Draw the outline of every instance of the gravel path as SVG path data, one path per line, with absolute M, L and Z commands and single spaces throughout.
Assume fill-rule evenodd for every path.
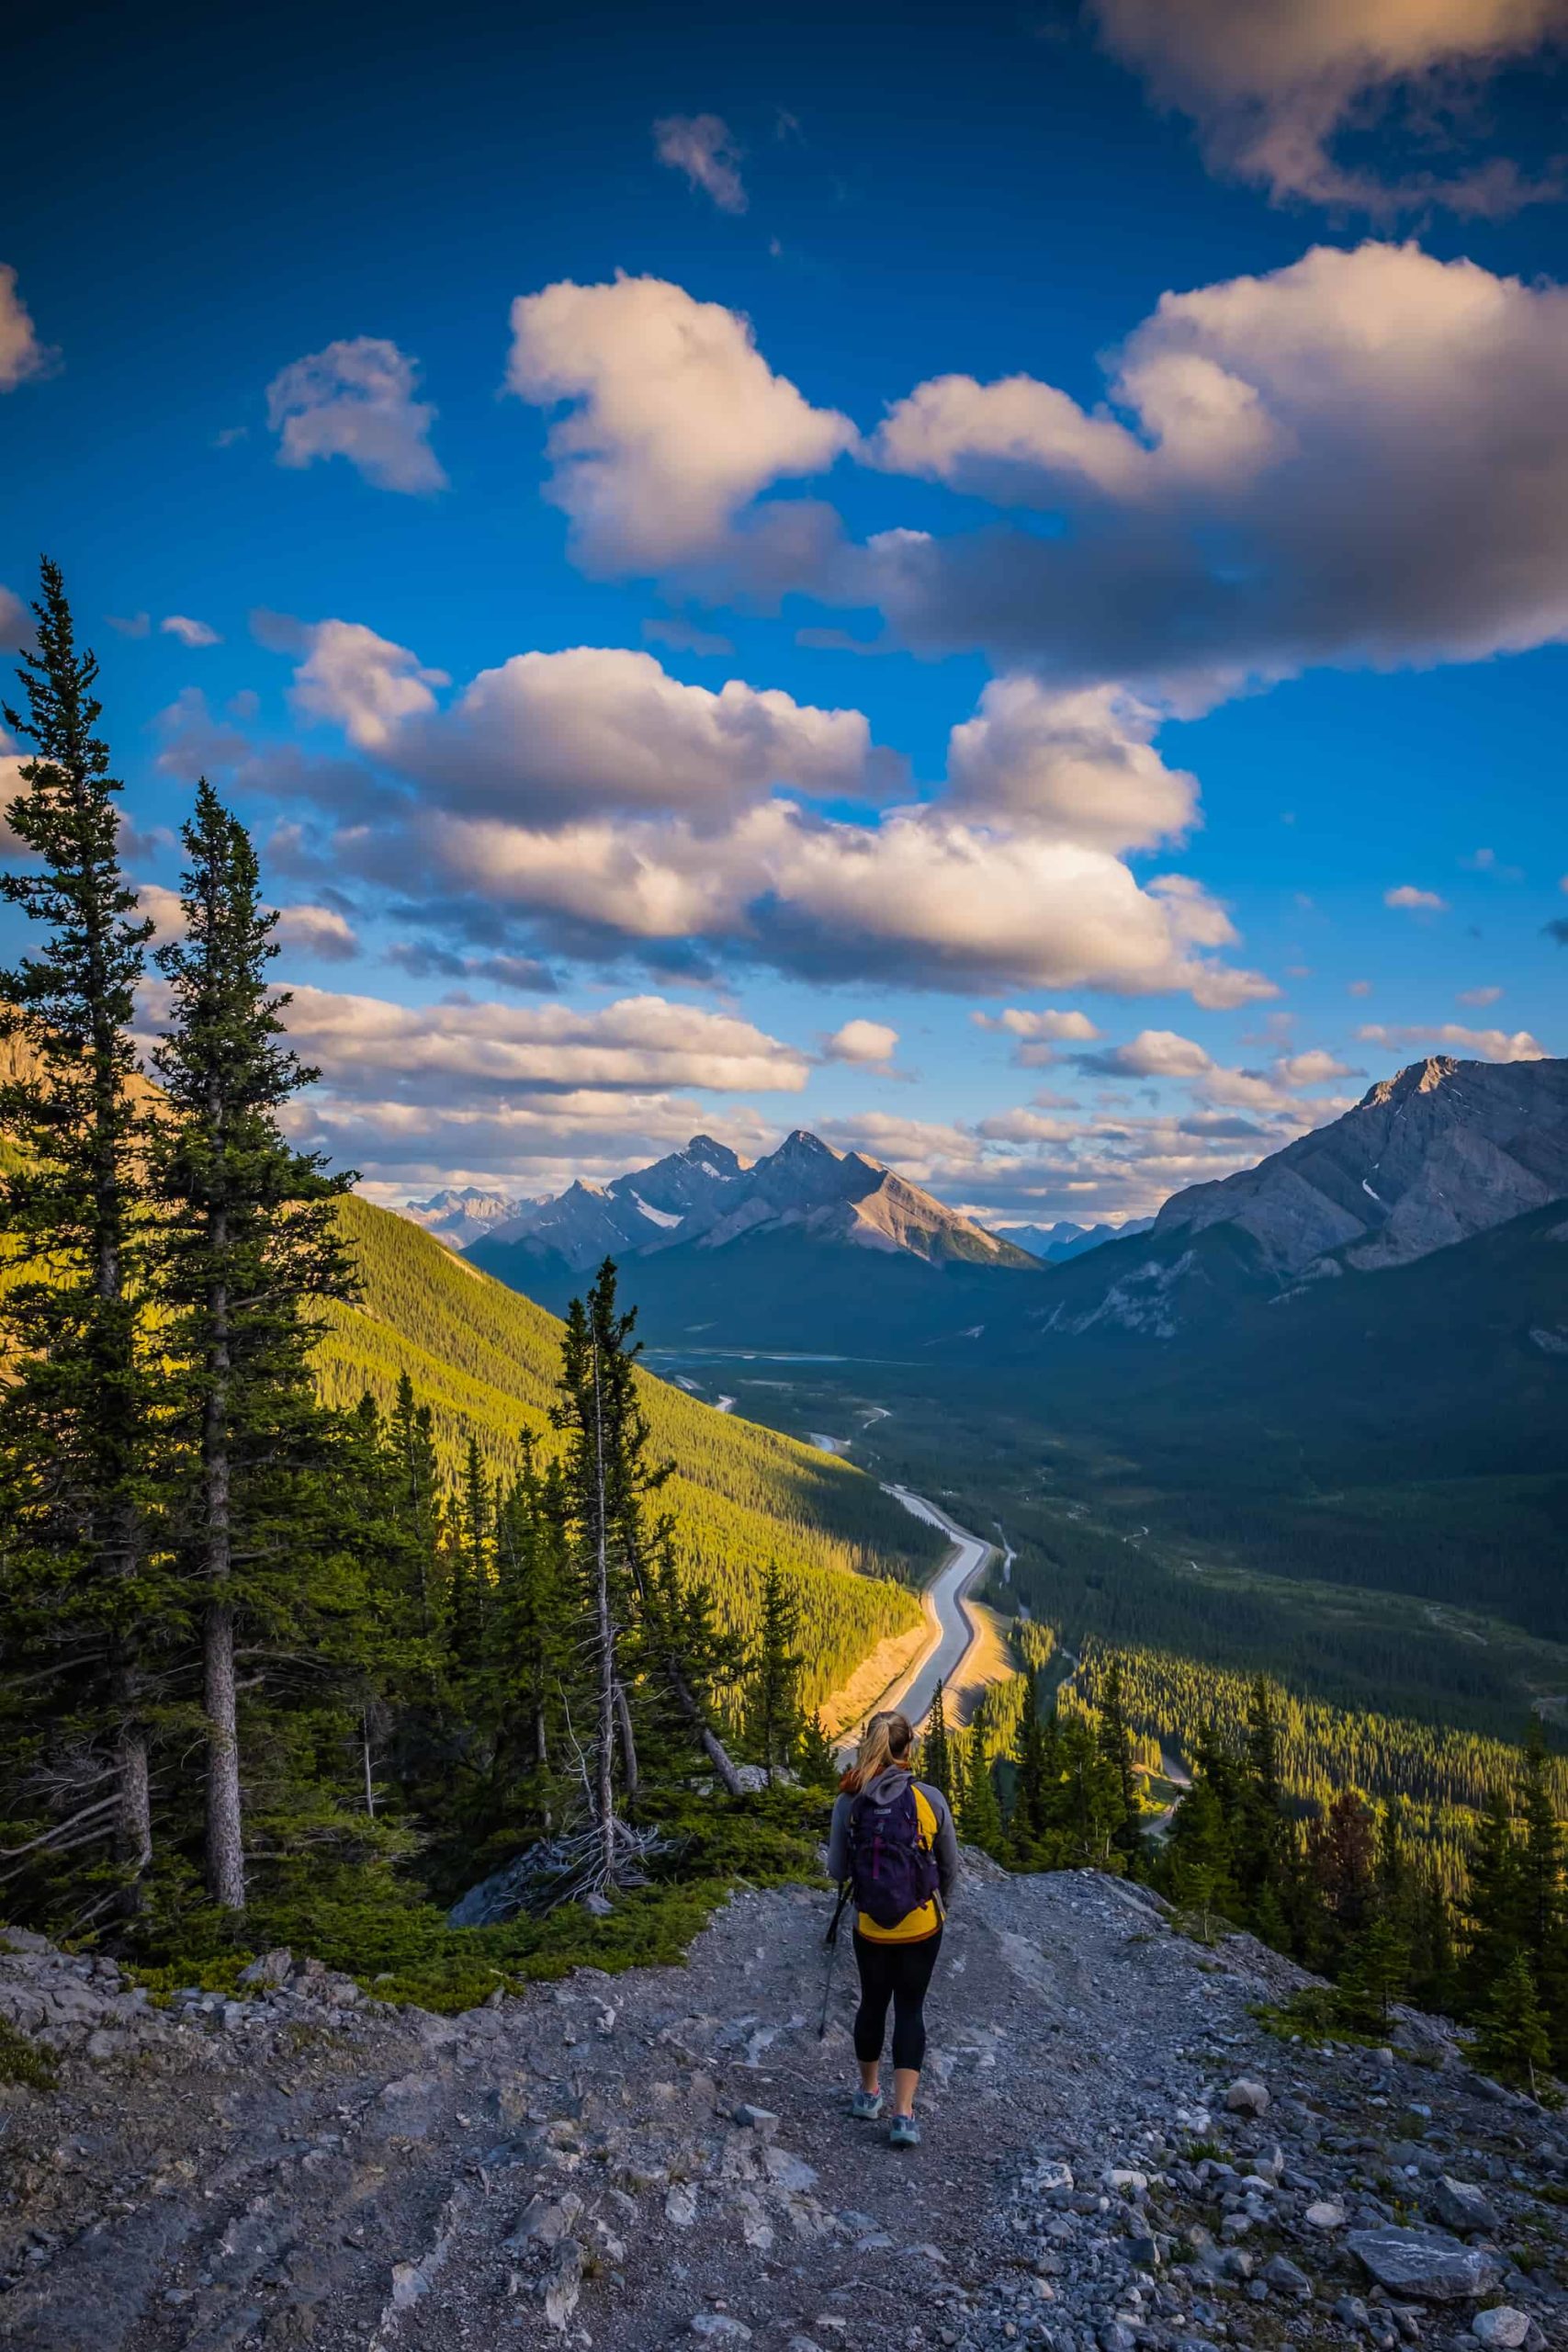
M 1496 2343 L 1564 2343 L 1558 2282 L 1568 2152 L 1540 2109 L 1482 2086 L 1426 2020 L 1403 2020 L 1396 2038 L 1414 2056 L 1289 2047 L 1260 2029 L 1247 2006 L 1300 1980 L 1294 1970 L 1240 1938 L 1210 1953 L 1172 1932 L 1153 1898 L 1089 1873 L 1013 1879 L 976 1860 L 953 1909 L 933 1990 L 922 2147 L 902 2155 L 845 2113 L 852 1964 L 842 1955 L 827 2042 L 817 2040 L 825 1897 L 800 1888 L 736 1895 L 677 1969 L 578 1976 L 451 2021 L 379 2008 L 318 1971 L 243 2005 L 215 2003 L 181 2021 L 79 2014 L 50 2032 L 73 2049 L 52 2095 L 0 2087 L 0 2342 L 33 2352 L 192 2352 L 309 2344 L 326 2352 L 565 2345 L 642 2352 L 699 2341 L 778 2352 L 1032 2345 L 1061 2352 L 1164 2352 L 1204 2346 L 1475 2345 L 1477 2298 L 1516 2312 Z M 1441 2207 L 1448 2175 L 1483 2201 L 1480 2218 L 1450 2198 L 1451 2235 L 1416 2238 L 1427 2287 L 1374 2288 L 1367 2252 Z M 17 2013 L 18 1988 L 84 1965 L 40 1954 L 0 1964 L 0 2015 Z M 1241 2078 L 1265 2086 L 1268 2113 L 1230 2112 L 1225 2094 Z M 1438 2301 L 1425 2289 L 1461 2276 L 1477 2292 Z

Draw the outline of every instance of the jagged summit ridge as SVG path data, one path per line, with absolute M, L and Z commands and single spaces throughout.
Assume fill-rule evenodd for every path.
M 807 1245 L 850 1246 L 940 1262 L 955 1261 L 1029 1269 L 1030 1255 L 861 1152 L 840 1150 L 807 1128 L 796 1128 L 772 1152 L 750 1164 L 729 1148 L 701 1133 L 657 1162 L 599 1185 L 579 1180 L 556 1198 L 488 1228 L 487 1239 L 582 1272 L 604 1255 L 647 1257 L 687 1246 L 710 1254 L 757 1234 L 795 1237 Z
M 1210 1319 L 1248 1295 L 1280 1295 L 1321 1281 L 1395 1269 L 1475 1238 L 1568 1196 L 1568 1059 L 1497 1064 L 1434 1056 L 1373 1085 L 1349 1112 L 1235 1176 L 1190 1188 L 1168 1200 L 1146 1235 L 1095 1251 L 1091 1263 L 1056 1269 L 1042 1323 L 1059 1333 L 1118 1329 L 1169 1340 L 1199 1316 Z
M 1404 1263 L 1568 1194 L 1568 1060 L 1496 1064 L 1438 1057 L 1410 1066 L 1372 1088 L 1350 1112 L 1235 1176 L 1179 1193 L 1163 1207 L 1153 1228 L 1156 1238 L 1233 1223 L 1256 1241 L 1269 1264 L 1283 1275 L 1302 1274 L 1327 1257 L 1360 1271 Z

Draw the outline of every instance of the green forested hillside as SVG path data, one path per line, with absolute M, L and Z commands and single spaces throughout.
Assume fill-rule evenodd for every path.
M 754 1630 L 761 1575 L 771 1560 L 793 1576 L 800 1594 L 807 1703 L 825 1698 L 870 1646 L 918 1622 L 919 1604 L 911 1587 L 941 1550 L 941 1540 L 886 1495 L 874 1480 L 821 1452 L 699 1403 L 674 1387 L 643 1374 L 644 1393 L 656 1451 L 679 1465 L 664 1494 L 676 1518 L 680 1563 L 708 1584 L 725 1625 L 750 1634 Z M 342 1220 L 358 1258 L 361 1304 L 331 1309 L 331 1329 L 318 1353 L 318 1378 L 327 1402 L 351 1408 L 367 1390 L 389 1409 L 404 1370 L 433 1413 L 437 1447 L 452 1476 L 471 1434 L 493 1468 L 512 1467 L 523 1429 L 550 1440 L 547 1410 L 560 1366 L 560 1324 L 539 1306 L 471 1266 L 413 1225 L 355 1197 L 343 1203 Z

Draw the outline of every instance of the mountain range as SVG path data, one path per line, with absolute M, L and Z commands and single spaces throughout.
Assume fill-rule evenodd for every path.
M 1150 1217 L 1125 1220 L 1120 1226 L 1102 1222 L 1088 1227 L 1065 1219 L 1047 1226 L 1027 1225 L 999 1225 L 993 1228 L 1000 1237 L 1010 1241 L 1044 1263 L 1064 1263 L 1108 1242 L 1147 1231 L 1155 1221 Z
M 469 1186 L 441 1190 L 423 1201 L 410 1201 L 396 1212 L 459 1251 L 502 1227 L 513 1225 L 543 1202 Z
M 1184 1190 L 1168 1201 L 1146 1233 L 1115 1241 L 1055 1273 L 1047 1293 L 1029 1302 L 1030 1319 L 1039 1330 L 1075 1335 L 1111 1331 L 1162 1340 L 1228 1318 L 1247 1300 L 1285 1301 L 1313 1285 L 1387 1272 L 1444 1251 L 1568 1196 L 1568 1061 L 1559 1059 L 1497 1065 L 1439 1057 L 1413 1065 L 1372 1087 L 1351 1111 L 1235 1176 Z
M 724 1253 L 751 1262 L 773 1245 L 803 1265 L 855 1252 L 916 1261 L 926 1270 L 957 1266 L 1038 1273 L 1038 1261 L 1017 1243 L 1000 1237 L 862 1153 L 839 1151 L 809 1132 L 797 1128 L 773 1152 L 749 1164 L 727 1146 L 704 1134 L 653 1164 L 600 1185 L 579 1180 L 558 1197 L 493 1224 L 472 1251 L 477 1262 L 534 1295 L 554 1297 L 610 1255 L 621 1262 L 670 1258 L 684 1268 Z
M 856 1354 L 983 1340 L 978 1354 L 1014 1361 L 1074 1340 L 1119 1344 L 1224 1330 L 1253 1305 L 1276 1306 L 1326 1282 L 1359 1295 L 1364 1281 L 1431 1258 L 1568 1196 L 1568 1060 L 1493 1064 L 1435 1057 L 1374 1084 L 1353 1109 L 1236 1175 L 1174 1194 L 1153 1219 L 1122 1227 L 1017 1226 L 995 1232 L 860 1152 L 840 1153 L 803 1129 L 751 1166 L 709 1136 L 605 1185 L 577 1182 L 553 1200 L 486 1219 L 468 1252 L 475 1262 L 551 1307 L 561 1307 L 604 1255 L 615 1257 L 651 1339 Z

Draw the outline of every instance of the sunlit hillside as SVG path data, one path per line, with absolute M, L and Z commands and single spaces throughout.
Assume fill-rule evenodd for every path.
M 919 1605 L 905 1579 L 918 1577 L 941 1548 L 938 1539 L 862 1473 L 793 1439 L 716 1411 L 649 1375 L 644 1389 L 656 1447 L 679 1466 L 665 1492 L 677 1521 L 681 1561 L 708 1580 L 727 1623 L 749 1630 L 761 1571 L 774 1559 L 799 1581 L 808 1699 L 824 1697 L 867 1648 L 916 1623 Z M 334 1311 L 319 1356 L 321 1385 L 329 1402 L 352 1406 L 367 1389 L 386 1406 L 404 1369 L 434 1412 L 437 1442 L 449 1471 L 471 1432 L 495 1469 L 508 1464 L 525 1428 L 551 1443 L 548 1407 L 559 1357 L 560 1324 L 540 1307 L 477 1270 L 404 1219 L 353 1196 L 344 1204 L 343 1219 L 358 1255 L 361 1304 Z

